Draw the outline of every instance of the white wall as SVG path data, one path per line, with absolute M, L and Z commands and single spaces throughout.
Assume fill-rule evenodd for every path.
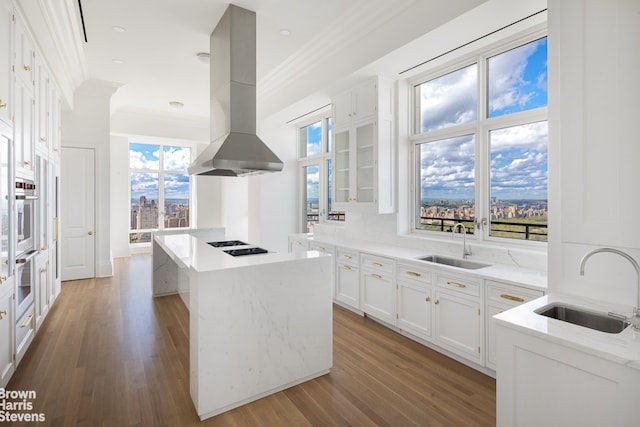
M 287 236 L 296 232 L 298 205 L 296 130 L 293 125 L 288 125 L 281 119 L 271 118 L 261 121 L 259 128 L 259 134 L 262 139 L 283 162 L 284 166 L 281 172 L 265 174 L 249 178 L 249 240 L 259 244 L 272 251 L 284 252 L 288 250 Z
M 549 124 L 550 198 L 549 289 L 621 304 L 636 305 L 638 291 L 636 272 L 627 260 L 612 254 L 595 254 L 586 264 L 584 277 L 579 276 L 579 263 L 582 256 L 595 248 L 607 246 L 623 250 L 640 262 L 640 229 L 637 225 L 640 202 L 638 195 L 640 180 L 640 147 L 636 122 L 640 116 L 640 82 L 637 77 L 640 66 L 640 0 L 549 0 Z
M 95 173 L 96 191 L 96 262 L 96 275 L 100 277 L 111 276 L 113 272 L 113 263 L 111 250 L 110 203 L 110 134 L 109 105 L 112 94 L 117 90 L 118 86 L 110 82 L 90 80 L 82 84 L 76 91 L 74 97 L 74 112 L 64 112 L 62 116 L 61 137 L 63 147 L 93 148 L 96 152 L 96 169 Z M 63 182 L 60 188 L 67 188 Z
M 119 136 L 111 136 L 110 152 L 111 200 L 110 208 L 111 222 L 111 242 L 112 252 L 114 257 L 124 257 L 130 255 L 129 244 L 128 231 L 130 224 L 130 203 L 128 190 L 130 185 L 129 176 L 129 141 L 127 137 Z

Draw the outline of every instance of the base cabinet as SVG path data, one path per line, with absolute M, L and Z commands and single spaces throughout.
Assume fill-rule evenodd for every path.
M 485 327 L 486 333 L 486 366 L 494 370 L 496 369 L 495 321 L 492 317 L 504 311 L 537 298 L 543 296 L 543 292 L 491 280 L 485 280 L 486 298 L 486 307 L 485 311 L 486 315 Z
M 14 371 L 13 354 L 13 342 L 15 323 L 13 307 L 13 277 L 8 280 L 0 283 L 0 388 L 5 387 Z
M 341 248 L 336 248 L 336 257 L 335 266 L 336 270 L 335 279 L 336 286 L 335 299 L 340 302 L 358 310 L 360 309 L 360 293 L 358 259 L 358 253 L 354 251 Z
M 637 403 L 637 398 L 640 394 L 640 370 L 599 358 L 589 353 L 533 336 L 498 324 L 497 329 L 497 353 L 498 357 L 497 394 L 497 427 L 524 426 L 585 426 L 592 427 L 607 426 L 616 427 L 637 426 L 640 419 L 640 407 Z
M 434 306 L 435 314 L 435 328 L 434 337 L 437 344 L 457 354 L 482 365 L 484 361 L 482 348 L 484 345 L 481 339 L 483 333 L 481 312 L 482 286 L 482 281 L 463 276 L 458 276 L 439 273 L 436 276 L 436 286 Z
M 399 262 L 397 266 L 397 271 L 396 275 L 397 281 L 397 327 L 416 336 L 427 340 L 432 337 L 433 295 L 433 288 L 431 280 L 432 275 L 430 271 L 419 265 L 403 262 Z
M 395 260 L 364 253 L 360 255 L 361 277 L 360 281 L 361 301 L 361 309 L 366 313 L 389 323 L 395 323 L 396 314 L 395 313 Z
M 16 366 L 19 364 L 27 349 L 33 339 L 35 332 L 35 318 L 34 305 L 32 304 L 25 312 L 20 319 L 17 320 L 15 327 L 16 361 L 15 359 Z

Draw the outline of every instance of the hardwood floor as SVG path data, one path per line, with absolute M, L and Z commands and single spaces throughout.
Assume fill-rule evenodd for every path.
M 46 414 L 46 425 L 63 426 L 87 425 L 122 426 L 186 426 L 190 425 L 237 426 L 495 426 L 495 380 L 408 339 L 374 322 L 339 307 L 334 307 L 334 366 L 329 374 L 199 423 L 189 394 L 188 313 L 178 296 L 152 299 L 150 288 L 151 256 L 139 255 L 116 260 L 116 275 L 110 278 L 63 282 L 61 293 L 8 386 L 7 390 L 36 390 L 37 396 L 33 403 L 33 412 Z

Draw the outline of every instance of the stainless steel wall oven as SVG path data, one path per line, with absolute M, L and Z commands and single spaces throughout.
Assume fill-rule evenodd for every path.
M 34 301 L 34 276 L 32 259 L 38 252 L 35 248 L 35 205 L 37 198 L 35 182 L 23 180 L 17 180 L 15 186 L 15 218 L 16 240 L 16 273 L 17 291 L 16 295 L 17 307 L 16 318 L 20 317 Z

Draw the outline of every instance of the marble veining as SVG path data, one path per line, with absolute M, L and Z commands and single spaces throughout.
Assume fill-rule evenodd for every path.
M 314 251 L 295 254 L 274 253 L 235 257 L 207 244 L 207 239 L 193 234 L 170 234 L 155 236 L 153 258 L 153 284 L 155 296 L 178 292 L 189 309 L 190 317 L 190 385 L 191 395 L 199 417 L 205 419 L 260 398 L 327 373 L 332 365 L 332 298 L 333 280 L 331 256 Z

